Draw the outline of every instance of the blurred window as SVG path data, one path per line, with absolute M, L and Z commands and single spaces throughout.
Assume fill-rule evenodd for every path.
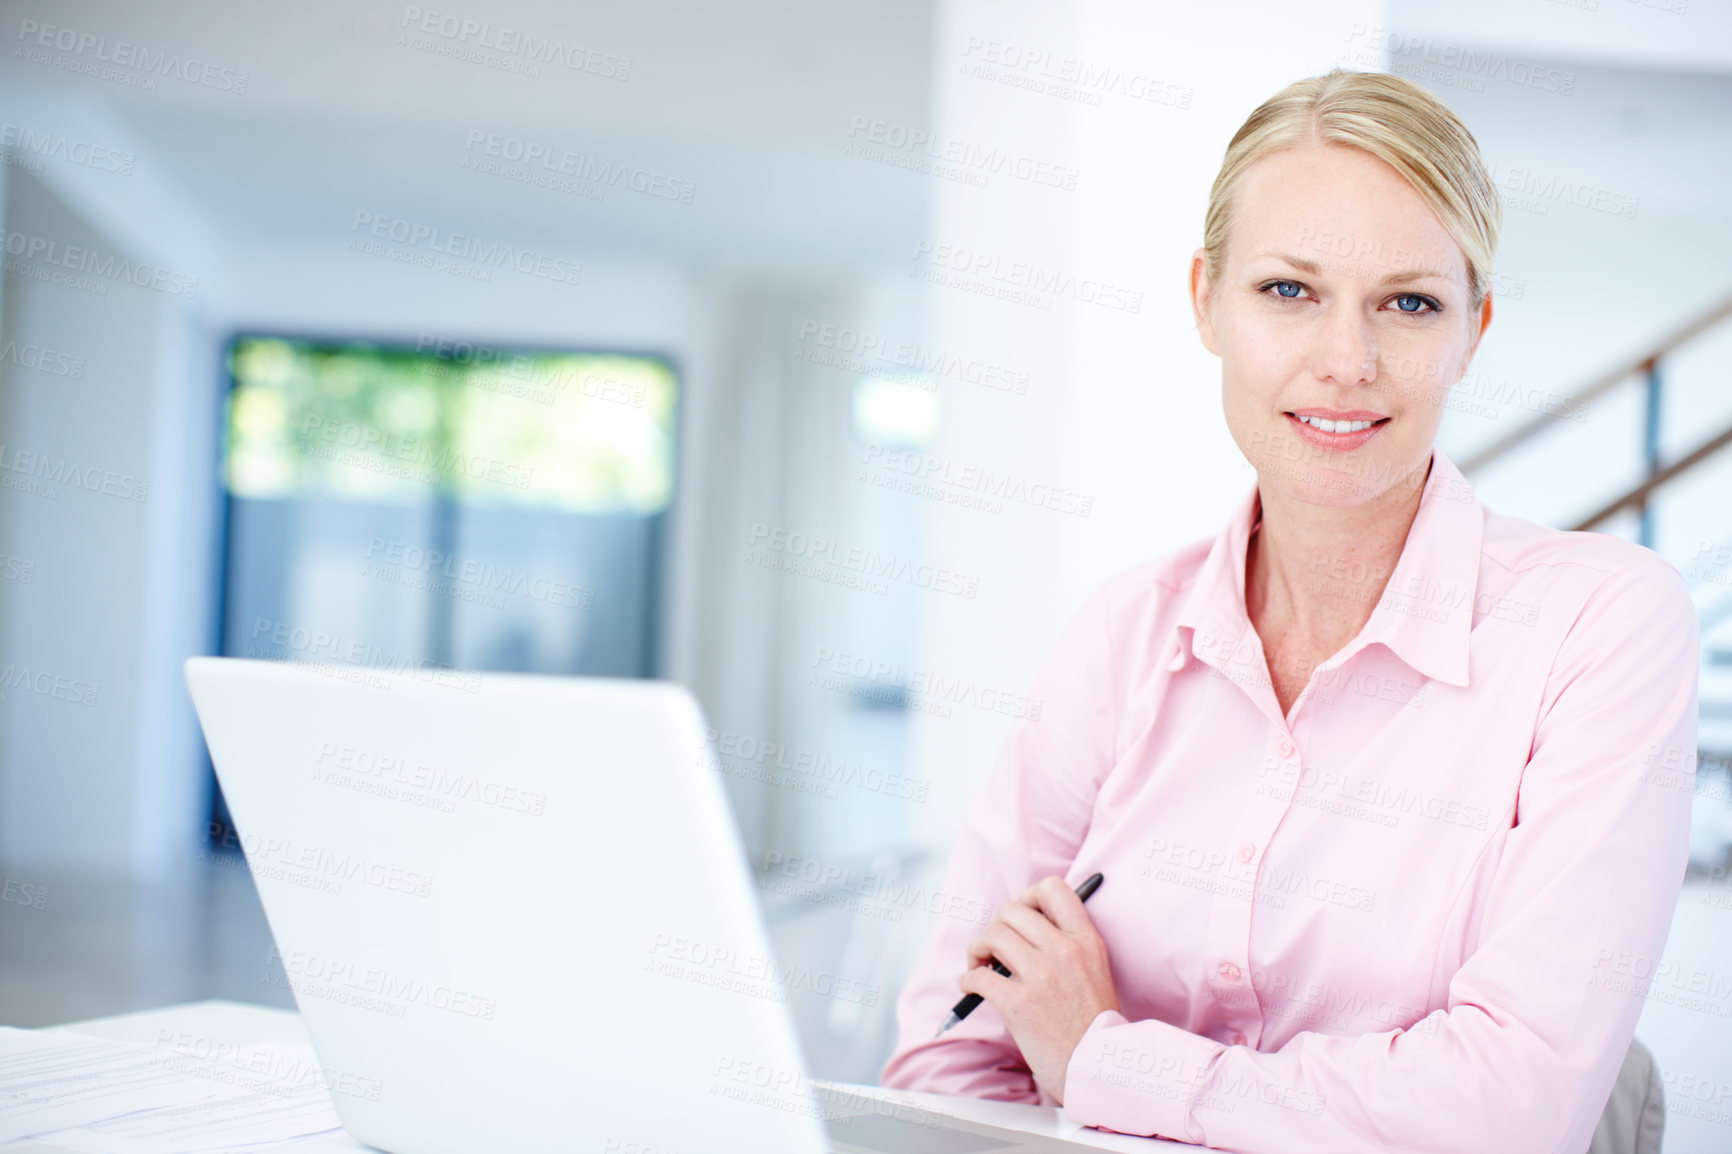
M 671 364 L 650 356 L 501 349 L 428 340 L 418 347 L 241 336 L 231 344 L 223 469 L 228 502 L 222 650 L 227 655 L 403 668 L 435 667 L 645 677 L 654 674 L 662 528 L 674 489 L 677 383 Z

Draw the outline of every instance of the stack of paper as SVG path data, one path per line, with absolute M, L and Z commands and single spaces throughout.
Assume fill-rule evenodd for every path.
M 0 1028 L 0 1143 L 29 1138 L 106 1154 L 178 1154 L 236 1150 L 330 1133 L 341 1126 L 310 1050 L 301 1055 L 259 1047 L 233 1052 L 224 1047 L 178 1047 L 115 1042 L 66 1031 Z

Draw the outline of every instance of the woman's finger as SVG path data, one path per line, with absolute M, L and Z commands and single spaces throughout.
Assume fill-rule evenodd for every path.
M 968 946 L 968 955 L 970 967 L 985 966 L 994 957 L 1014 974 L 1021 968 L 1027 971 L 1037 959 L 1038 951 L 1020 933 L 1002 921 L 996 921 Z
M 1067 932 L 1093 931 L 1093 925 L 1085 910 L 1084 904 L 1069 884 L 1062 878 L 1055 875 L 1043 879 L 1030 889 L 1030 903 L 1060 930 Z
M 987 966 L 978 966 L 964 971 L 959 980 L 958 986 L 964 993 L 977 994 L 995 1006 L 1003 1015 L 1006 999 L 1016 988 L 1013 980 L 1000 975 Z
M 1008 903 L 1000 909 L 999 919 L 1014 929 L 1039 950 L 1050 950 L 1064 934 L 1040 909 L 1019 903 Z

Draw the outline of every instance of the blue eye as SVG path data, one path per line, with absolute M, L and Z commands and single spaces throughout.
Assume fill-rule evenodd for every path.
M 1271 287 L 1275 289 L 1277 294 L 1285 299 L 1294 299 L 1302 293 L 1302 286 L 1295 282 L 1282 280 L 1268 282 L 1259 290 L 1266 293 Z
M 1436 302 L 1427 297 L 1417 294 L 1403 294 L 1395 298 L 1397 310 L 1409 313 L 1419 313 L 1422 305 L 1432 312 L 1439 311 Z

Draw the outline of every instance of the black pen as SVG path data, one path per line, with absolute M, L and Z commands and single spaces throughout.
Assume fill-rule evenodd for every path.
M 938 1037 L 967 1017 L 984 1000 L 980 994 L 967 994 L 956 1004 L 949 1018 L 940 1028 L 934 1037 Z M 1103 874 L 1097 872 L 1085 879 L 1076 889 L 1076 894 L 1081 901 L 1086 902 L 1099 887 L 1104 879 Z M 994 957 L 989 964 L 998 974 L 1008 977 L 1012 976 L 1009 970 Z

